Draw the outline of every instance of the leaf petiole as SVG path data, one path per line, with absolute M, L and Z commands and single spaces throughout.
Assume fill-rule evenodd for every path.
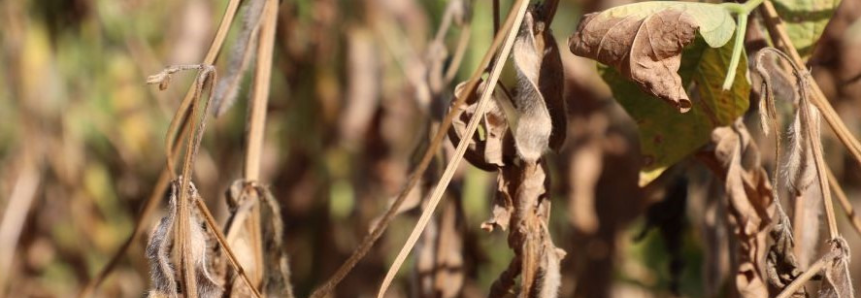
M 720 4 L 724 9 L 731 13 L 737 14 L 737 25 L 735 41 L 729 67 L 727 73 L 725 80 L 722 86 L 723 90 L 729 90 L 734 82 L 738 65 L 744 44 L 743 45 L 745 34 L 746 36 L 747 23 L 750 13 L 765 0 L 751 0 L 742 4 L 736 3 L 726 3 Z

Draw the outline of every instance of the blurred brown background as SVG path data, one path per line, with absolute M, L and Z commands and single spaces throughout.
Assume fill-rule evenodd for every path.
M 167 65 L 201 63 L 226 5 L 227 0 L 3 0 L 0 7 L 0 221 L 0 297 L 73 297 L 101 269 L 131 233 L 135 219 L 165 162 L 164 141 L 167 126 L 193 76 L 180 75 L 165 93 L 145 84 L 145 78 Z M 305 297 L 344 261 L 402 186 L 429 138 L 428 125 L 441 118 L 454 88 L 425 81 L 426 74 L 434 69 L 432 44 L 449 1 L 442 0 L 284 0 L 280 6 L 262 176 L 281 204 L 294 287 L 298 297 Z M 563 0 L 552 27 L 563 54 L 569 115 L 569 136 L 562 152 L 550 156 L 553 204 L 552 230 L 556 244 L 569 253 L 563 261 L 563 284 L 560 297 L 668 297 L 676 287 L 681 297 L 729 297 L 727 232 L 721 220 L 720 196 L 711 173 L 695 161 L 683 162 L 688 194 L 674 195 L 674 181 L 661 190 L 646 193 L 636 186 L 639 158 L 635 125 L 615 101 L 590 60 L 572 56 L 565 45 L 582 14 L 629 2 L 625 0 Z M 436 234 L 456 239 L 451 246 L 432 253 L 460 264 L 443 271 L 412 261 L 402 270 L 390 297 L 430 297 L 422 280 L 445 280 L 442 297 L 485 297 L 490 286 L 512 257 L 503 232 L 485 233 L 478 226 L 489 217 L 495 175 L 464 165 L 456 176 L 438 213 L 455 224 L 433 223 Z M 843 0 L 808 66 L 847 125 L 861 136 L 861 21 L 861 1 Z M 238 106 L 221 118 L 211 118 L 196 165 L 194 181 L 211 208 L 223 219 L 226 213 L 223 192 L 241 173 L 246 96 L 242 94 Z M 417 218 L 418 202 L 398 218 L 372 251 L 337 289 L 335 297 L 371 297 Z M 143 253 L 147 237 L 141 237 L 98 291 L 96 297 L 142 297 L 148 288 L 149 267 Z M 493 31 L 491 0 L 466 1 L 471 8 L 471 37 L 455 83 L 467 79 L 491 43 Z M 858 209 L 861 169 L 824 127 L 826 157 Z M 657 202 L 668 202 L 658 209 L 677 230 L 669 238 L 654 230 L 635 240 L 645 225 L 647 208 Z M 854 249 L 853 274 L 861 277 L 861 240 L 838 209 L 841 230 Z M 448 54 L 454 53 L 461 27 L 457 23 L 442 40 Z M 444 166 L 442 156 L 432 166 L 423 184 L 433 184 Z M 513 87 L 514 72 L 506 69 L 502 82 Z M 501 1 L 503 17 L 513 1 Z M 149 231 L 161 211 L 146 222 Z M 413 255 L 423 258 L 422 244 Z M 222 70 L 227 59 L 221 58 L 217 66 Z M 762 46 L 752 39 L 747 46 Z M 247 77 L 241 94 L 247 93 Z

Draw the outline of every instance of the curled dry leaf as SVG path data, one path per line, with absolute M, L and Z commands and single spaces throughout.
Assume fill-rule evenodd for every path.
M 492 101 L 488 102 L 489 106 L 479 127 L 479 132 L 473 136 L 468 148 L 463 156 L 470 164 L 486 171 L 495 171 L 497 167 L 512 164 L 515 156 L 514 140 L 509 130 L 509 124 L 505 104 L 510 102 L 504 92 L 494 91 Z M 456 109 L 452 122 L 453 129 L 449 130 L 449 138 L 454 145 L 458 144 L 477 108 L 477 100 L 481 94 L 475 94 L 462 106 L 457 107 L 453 106 L 449 109 Z M 467 84 L 461 83 L 455 89 L 455 97 L 467 96 L 461 93 Z M 475 90 L 484 90 L 483 83 Z
M 576 33 L 569 39 L 569 47 L 574 54 L 590 58 L 611 66 L 617 70 L 625 77 L 637 83 L 642 90 L 667 102 L 683 113 L 691 110 L 692 104 L 687 94 L 681 78 L 677 73 L 681 65 L 682 49 L 694 40 L 698 30 L 710 47 L 721 47 L 729 41 L 735 29 L 735 22 L 727 11 L 718 5 L 702 3 L 664 2 L 645 2 L 616 7 L 599 13 L 588 14 L 581 21 Z
M 536 18 L 533 11 L 528 11 L 525 16 L 512 50 L 512 56 L 517 73 L 518 87 L 518 94 L 514 98 L 514 106 L 518 112 L 514 132 L 518 155 L 523 159 L 530 162 L 536 162 L 547 149 L 558 150 L 564 142 L 567 132 L 567 114 L 565 102 L 562 96 L 562 89 L 564 85 L 561 59 L 556 42 L 549 27 L 541 20 Z
M 768 251 L 766 263 L 767 277 L 770 288 L 775 292 L 779 292 L 790 284 L 794 280 L 800 276 L 802 272 L 799 268 L 799 264 L 794 253 L 794 239 L 791 233 L 792 229 L 790 225 L 790 221 L 788 217 L 778 205 L 777 215 L 777 222 L 773 227 L 770 233 L 772 244 Z M 802 287 L 792 294 L 791 298 L 804 298 L 808 296 L 805 289 L 806 288 Z
M 831 240 L 831 250 L 829 254 L 833 257 L 827 264 L 823 270 L 824 276 L 819 292 L 819 298 L 854 298 L 854 292 L 852 284 L 852 280 L 849 273 L 849 263 L 850 259 L 849 246 L 845 239 L 839 237 Z
M 172 249 L 175 244 L 174 225 L 178 216 L 177 204 L 179 188 L 179 180 L 172 182 L 169 198 L 169 209 L 167 214 L 154 229 L 146 249 L 146 254 L 150 263 L 152 288 L 149 293 L 149 297 L 179 297 L 182 290 L 177 281 L 179 274 L 176 270 L 180 267 L 174 263 L 171 254 Z M 196 267 L 195 271 L 197 275 L 195 281 L 197 285 L 199 297 L 208 298 L 221 297 L 222 289 L 215 281 L 210 273 L 208 255 L 211 244 L 205 228 L 205 223 L 200 214 L 194 209 L 190 209 L 192 213 L 187 216 L 193 221 L 188 234 L 183 236 L 189 243 L 191 259 L 189 263 Z M 196 189 L 191 183 L 188 196 L 192 202 L 200 198 Z
M 547 225 L 550 214 L 550 203 L 546 189 L 549 184 L 544 165 L 525 162 L 500 168 L 498 174 L 499 188 L 497 198 L 502 197 L 502 200 L 497 199 L 497 203 L 511 204 L 501 207 L 505 212 L 495 213 L 491 223 L 484 223 L 488 226 L 513 227 L 509 232 L 508 243 L 515 253 L 512 263 L 493 285 L 490 297 L 500 297 L 512 287 L 517 274 L 521 274 L 521 291 L 518 297 L 535 297 L 546 298 L 557 297 L 561 281 L 560 264 L 566 253 L 554 246 Z M 501 222 L 507 218 L 508 223 Z
M 737 266 L 735 275 L 736 285 L 741 297 L 750 298 L 767 297 L 768 291 L 763 275 L 766 271 L 762 266 L 765 262 L 767 247 L 768 231 L 775 208 L 772 190 L 765 171 L 762 167 L 758 150 L 747 130 L 742 123 L 736 122 L 734 126 L 717 128 L 712 135 L 712 140 L 715 145 L 713 169 L 724 179 L 728 202 L 728 213 L 733 232 L 738 242 Z

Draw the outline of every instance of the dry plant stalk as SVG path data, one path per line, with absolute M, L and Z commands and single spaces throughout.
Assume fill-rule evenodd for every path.
M 812 91 L 812 96 L 810 96 L 810 102 L 821 112 L 824 119 L 841 142 L 857 162 L 861 164 L 861 145 L 848 129 L 833 109 L 822 91 L 812 76 L 807 75 L 804 79 Z M 771 1 L 764 1 L 760 8 L 760 13 L 762 14 L 771 39 L 775 46 L 788 55 L 795 65 L 803 65 L 804 63 L 797 50 L 793 47 L 784 25 L 780 17 L 777 13 Z M 834 210 L 829 210 L 830 202 L 826 202 L 826 212 L 831 212 Z M 848 208 L 845 212 L 849 213 Z
M 515 251 L 515 256 L 508 268 L 492 286 L 490 297 L 503 297 L 514 287 L 515 279 L 518 275 L 522 276 L 519 297 L 557 297 L 561 280 L 559 264 L 565 253 L 553 244 L 548 227 L 550 203 L 547 191 L 549 180 L 541 157 L 550 149 L 557 150 L 565 140 L 566 113 L 560 87 L 561 62 L 556 44 L 540 12 L 542 7 L 527 11 L 513 46 L 513 59 L 518 75 L 518 95 L 511 98 L 503 88 L 492 94 L 494 101 L 488 103 L 492 107 L 485 113 L 481 113 L 480 102 L 466 101 L 470 105 L 464 108 L 454 106 L 450 109 L 458 113 L 454 133 L 450 135 L 453 142 L 467 142 L 470 149 L 465 156 L 470 163 L 482 169 L 497 172 L 498 189 L 493 208 L 493 217 L 481 226 L 490 232 L 496 227 L 509 231 L 509 246 Z M 483 137 L 475 138 L 465 126 L 465 121 L 472 123 L 478 119 L 483 119 L 482 123 L 485 133 Z M 460 87 L 455 92 L 457 98 L 470 97 Z M 484 92 L 478 94 L 486 98 L 490 91 L 485 84 Z
M 188 207 L 185 201 L 195 158 L 199 149 L 206 122 L 210 100 L 204 100 L 203 107 L 198 107 L 205 87 L 210 89 L 215 79 L 215 68 L 211 65 L 199 65 L 197 66 L 177 66 L 169 67 L 162 72 L 148 78 L 148 83 L 166 87 L 165 80 L 169 81 L 171 74 L 184 69 L 200 69 L 197 79 L 190 106 L 190 116 L 183 126 L 182 131 L 187 132 L 186 153 L 183 165 L 180 187 L 180 196 L 178 206 L 178 224 L 175 230 L 176 241 L 180 244 L 177 249 L 180 254 L 179 263 L 185 294 L 194 298 L 197 294 L 195 285 L 192 280 L 195 275 L 193 266 L 186 266 L 192 258 L 185 235 L 189 235 Z M 214 233 L 219 243 L 226 252 L 231 264 L 243 280 L 251 289 L 255 297 L 261 297 L 236 259 L 235 255 L 227 244 L 221 231 L 203 201 L 194 199 L 194 202 L 198 210 L 203 216 L 208 226 Z M 194 122 L 197 118 L 201 118 L 196 126 Z
M 771 53 L 789 62 L 797 81 L 796 97 L 795 101 L 798 107 L 793 124 L 793 133 L 789 159 L 784 166 L 786 170 L 787 185 L 793 188 L 793 193 L 799 195 L 804 191 L 818 178 L 819 188 L 822 194 L 828 222 L 829 236 L 832 240 L 839 235 L 833 209 L 821 145 L 819 127 L 819 114 L 817 109 L 809 103 L 809 73 L 801 68 L 785 54 L 773 48 L 766 48 L 757 53 L 757 71 L 763 79 L 762 87 L 763 91 L 760 103 L 760 117 L 763 129 L 768 135 L 768 125 L 775 132 L 779 148 L 779 134 L 775 123 L 776 113 L 770 76 L 763 66 L 763 60 L 766 54 Z M 777 159 L 780 156 L 778 150 Z
M 386 229 L 412 190 L 424 174 L 452 124 L 455 114 L 451 110 L 443 120 L 419 163 L 410 175 L 410 179 L 368 235 L 364 237 L 361 243 L 350 256 L 327 281 L 313 292 L 310 297 L 315 298 L 326 297 L 337 285 L 368 252 Z M 478 86 L 480 78 L 484 71 L 483 65 L 488 65 L 501 45 L 506 35 L 497 33 L 492 43 L 479 64 L 481 66 L 474 71 L 464 89 L 466 94 L 472 94 Z M 516 18 L 516 14 L 509 14 L 503 27 L 506 32 L 512 27 Z M 452 106 L 462 106 L 468 97 L 460 97 Z M 524 0 L 518 0 L 513 7 L 518 7 Z
M 457 146 L 455 154 L 451 158 L 440 180 L 428 200 L 428 204 L 404 246 L 399 253 L 387 274 L 376 297 L 382 298 L 398 270 L 417 241 L 422 231 L 427 224 L 433 212 L 438 204 L 469 144 L 465 137 Z M 513 28 L 519 28 L 522 22 L 529 2 L 520 0 L 513 6 L 512 13 L 515 17 L 513 25 L 508 31 L 507 37 L 496 62 L 491 70 L 487 85 L 478 103 L 476 114 L 481 115 L 485 112 L 492 92 L 489 89 L 496 84 L 502 71 L 503 65 L 511 50 L 517 31 Z M 476 131 L 481 117 L 472 118 L 466 130 L 466 136 L 472 136 Z
M 793 144 L 791 156 L 797 156 L 803 154 L 794 152 L 811 152 L 813 164 L 815 171 L 805 169 L 808 165 L 794 164 L 797 160 L 790 157 L 789 173 L 797 173 L 788 177 L 790 181 L 789 185 L 793 185 L 797 191 L 806 184 L 811 184 L 815 174 L 818 181 L 827 216 L 831 248 L 831 252 L 822 259 L 828 259 L 825 265 L 821 266 L 826 277 L 820 289 L 819 297 L 828 297 L 841 298 L 854 297 L 848 271 L 848 245 L 839 234 L 833 209 L 828 182 L 829 178 L 829 172 L 823 158 L 818 126 L 818 113 L 815 107 L 809 103 L 810 74 L 801 68 L 789 56 L 773 48 L 765 48 L 757 56 L 758 65 L 757 70 L 763 78 L 763 93 L 761 117 L 765 127 L 769 118 L 773 121 L 776 113 L 768 73 L 762 66 L 763 57 L 769 53 L 788 61 L 797 80 L 797 103 L 799 107 L 796 113 L 794 140 L 802 139 Z M 819 271 L 812 266 L 807 271 Z M 783 293 L 787 293 L 792 289 L 788 287 Z M 804 146 L 804 149 L 798 149 L 797 146 Z
M 180 183 L 179 200 L 177 210 L 176 226 L 173 231 L 179 254 L 178 268 L 181 273 L 181 285 L 184 295 L 197 298 L 198 294 L 196 279 L 196 268 L 193 264 L 196 257 L 190 246 L 194 245 L 188 237 L 194 237 L 190 218 L 191 212 L 187 200 L 191 183 L 192 168 L 198 151 L 205 127 L 207 115 L 204 111 L 200 117 L 200 109 L 206 111 L 210 102 L 208 98 L 203 100 L 203 106 L 199 107 L 201 99 L 205 88 L 211 88 L 216 76 L 215 69 L 212 65 L 183 65 L 169 67 L 157 74 L 147 78 L 147 84 L 158 84 L 161 90 L 167 89 L 173 74 L 185 70 L 199 70 L 195 84 L 190 107 L 190 120 L 185 122 L 189 129 L 186 138 L 186 152 L 181 175 L 179 179 Z M 168 162 L 168 169 L 172 169 L 171 162 Z M 171 154 L 169 146 L 167 154 Z
M 167 167 L 162 170 L 150 196 L 146 201 L 136 220 L 134 229 L 132 233 L 120 248 L 111 258 L 107 265 L 101 269 L 97 275 L 86 284 L 77 296 L 81 298 L 91 296 L 104 279 L 111 273 L 134 241 L 145 229 L 145 224 L 158 205 L 159 200 L 167 188 L 175 173 L 171 167 Z M 176 144 L 188 130 L 188 126 L 181 124 L 188 120 L 189 107 L 195 88 L 190 88 L 187 93 L 177 112 L 171 122 L 171 126 L 167 135 L 166 146 L 168 152 L 167 163 L 171 164 L 181 148 Z M 230 0 L 227 6 L 214 39 L 202 64 L 207 65 L 213 65 L 226 37 L 241 0 Z

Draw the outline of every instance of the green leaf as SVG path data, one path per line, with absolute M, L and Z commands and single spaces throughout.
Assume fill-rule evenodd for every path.
M 778 14 L 786 25 L 787 33 L 793 44 L 803 59 L 807 59 L 813 54 L 814 46 L 821 36 L 826 26 L 839 5 L 840 0 L 774 0 L 773 3 Z
M 730 63 L 734 41 L 732 41 L 719 48 L 711 48 L 702 38 L 698 38 L 693 44 L 685 49 L 682 55 L 682 63 L 679 72 L 685 87 L 696 83 L 696 92 L 691 111 L 687 113 L 680 113 L 670 105 L 665 104 L 642 90 L 633 82 L 627 79 L 614 69 L 606 66 L 599 66 L 599 71 L 612 90 L 614 96 L 638 125 L 641 151 L 643 162 L 640 177 L 640 185 L 645 185 L 659 176 L 665 169 L 686 157 L 708 142 L 712 130 L 717 127 L 728 125 L 748 109 L 750 86 L 745 76 L 747 65 L 746 55 L 741 55 L 742 59 L 738 66 L 735 79 L 731 89 L 726 92 L 721 88 L 726 70 Z

